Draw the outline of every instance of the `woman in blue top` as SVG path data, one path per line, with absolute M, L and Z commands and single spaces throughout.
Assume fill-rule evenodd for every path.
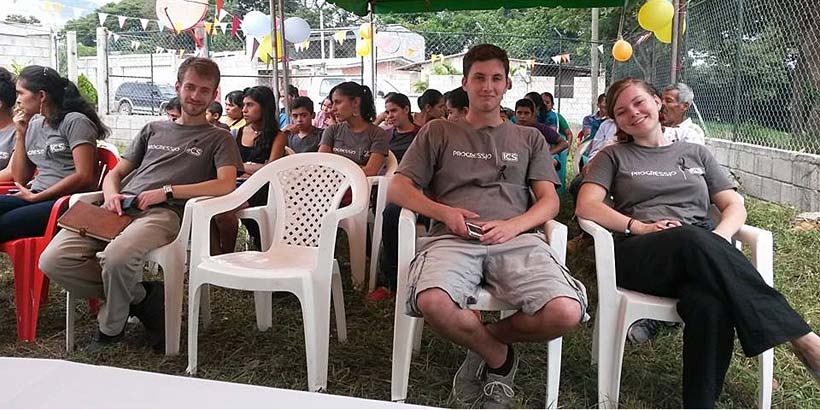
M 109 131 L 101 122 L 94 109 L 80 94 L 76 86 L 51 68 L 39 66 L 27 66 L 20 74 L 16 84 L 17 98 L 19 108 L 14 117 L 16 139 L 11 162 L 11 171 L 19 192 L 0 196 L 0 242 L 26 237 L 40 236 L 44 233 L 52 205 L 62 196 L 96 189 L 97 169 L 96 141 L 105 137 Z M 36 169 L 38 175 L 31 181 Z

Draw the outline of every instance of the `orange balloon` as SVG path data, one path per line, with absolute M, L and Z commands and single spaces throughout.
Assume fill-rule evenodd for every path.
M 620 62 L 624 62 L 630 59 L 633 53 L 632 47 L 630 43 L 620 38 L 613 46 L 612 53 L 614 59 Z

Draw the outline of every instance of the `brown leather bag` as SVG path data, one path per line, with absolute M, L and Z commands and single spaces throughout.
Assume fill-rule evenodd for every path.
M 132 217 L 125 215 L 121 216 L 115 213 L 95 205 L 83 202 L 78 202 L 70 208 L 59 218 L 57 223 L 59 227 L 63 228 L 76 233 L 83 237 L 89 237 L 103 241 L 110 242 L 124 230 L 126 226 L 132 222 Z

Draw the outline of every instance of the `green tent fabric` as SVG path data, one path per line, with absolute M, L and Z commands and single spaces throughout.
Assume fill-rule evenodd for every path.
M 590 8 L 595 7 L 620 7 L 624 4 L 623 0 L 371 0 L 375 5 L 375 14 L 433 12 L 445 10 L 490 10 L 502 8 L 510 9 L 538 7 Z M 333 4 L 360 16 L 366 16 L 369 0 L 328 0 Z

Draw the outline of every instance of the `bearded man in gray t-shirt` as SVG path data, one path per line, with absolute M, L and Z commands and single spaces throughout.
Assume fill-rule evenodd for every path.
M 173 352 L 179 346 L 165 346 L 164 303 L 164 290 L 161 282 L 140 282 L 146 253 L 171 242 L 178 234 L 183 205 L 186 199 L 203 196 L 221 196 L 234 191 L 237 169 L 241 169 L 241 160 L 236 143 L 227 131 L 210 125 L 205 117 L 206 108 L 216 98 L 220 75 L 218 66 L 211 60 L 203 58 L 190 58 L 179 66 L 176 88 L 182 107 L 181 117 L 175 122 L 161 121 L 148 124 L 142 129 L 115 168 L 110 171 L 103 182 L 104 208 L 111 212 L 130 215 L 134 220 L 110 243 L 63 230 L 59 233 L 41 256 L 40 267 L 45 274 L 78 297 L 106 299 L 98 315 L 99 328 L 87 350 L 93 352 L 119 341 L 123 337 L 129 315 L 137 316 L 145 327 L 148 343 L 153 349 Z M 123 186 L 122 181 L 127 175 L 130 180 Z
M 452 394 L 464 405 L 481 398 L 485 407 L 510 407 L 512 403 L 512 385 L 518 362 L 511 343 L 525 341 L 546 341 L 562 336 L 577 326 L 584 316 L 587 302 L 584 286 L 571 277 L 541 234 L 532 232 L 557 215 L 560 204 L 555 190 L 559 183 L 546 142 L 537 130 L 502 121 L 499 112 L 500 102 L 510 84 L 508 59 L 505 51 L 493 45 L 485 44 L 474 47 L 465 55 L 462 84 L 469 97 L 469 110 L 465 119 L 457 122 L 435 119 L 421 129 L 406 153 L 390 185 L 388 201 L 435 219 L 429 237 L 418 240 L 417 254 L 409 269 L 407 307 L 410 314 L 420 315 L 442 336 L 469 349 L 464 363 L 455 374 Z M 506 319 L 485 326 L 469 308 L 476 302 L 480 285 L 501 301 L 520 307 L 520 311 Z M 468 234 L 467 222 L 480 226 L 479 233 Z

